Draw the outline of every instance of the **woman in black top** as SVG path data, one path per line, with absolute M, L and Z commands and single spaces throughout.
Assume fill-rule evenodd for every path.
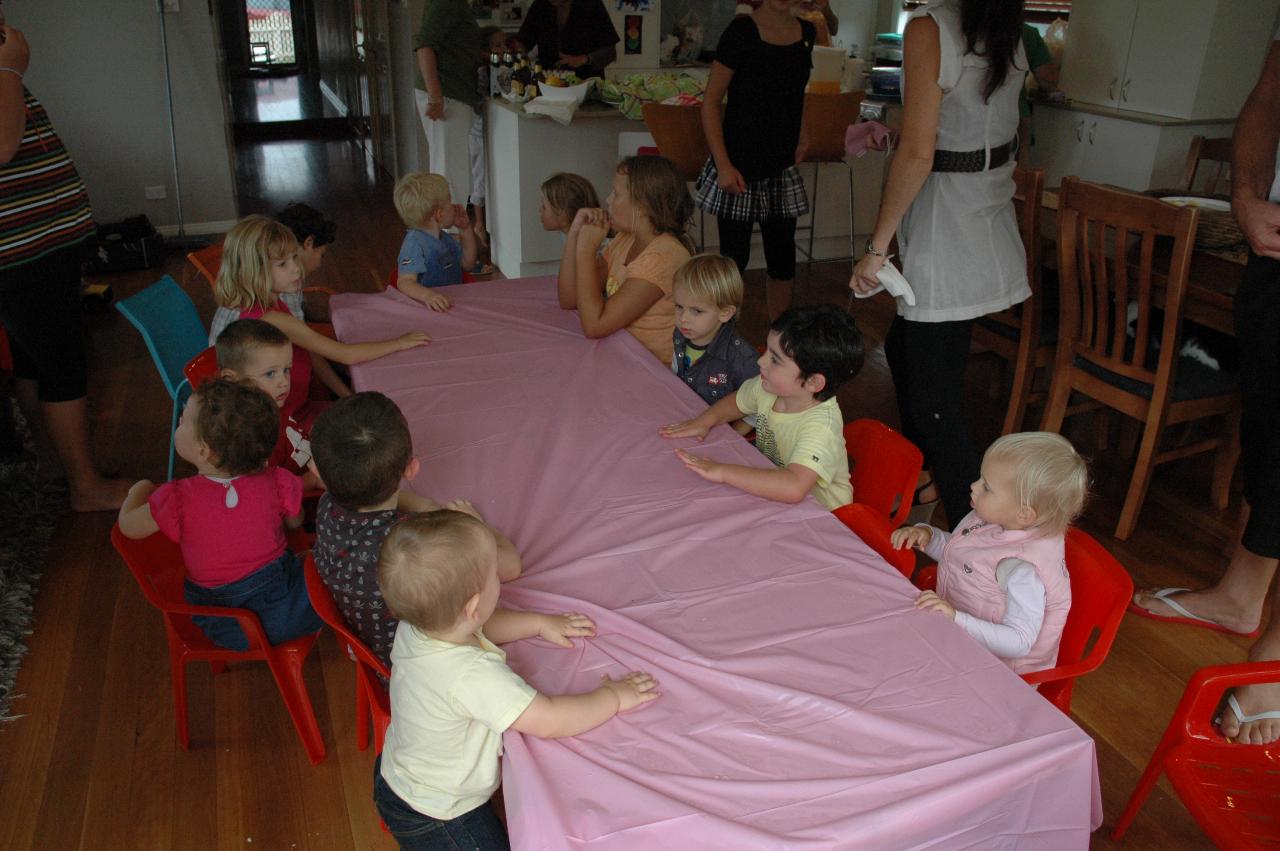
M 619 37 L 601 0 L 534 0 L 516 37 L 526 50 L 538 49 L 538 62 L 548 68 L 559 66 L 572 69 L 581 77 L 601 76 L 605 67 L 616 59 Z
M 697 205 L 717 217 L 721 254 L 730 258 L 744 271 L 749 255 L 753 222 L 760 222 L 767 264 L 767 299 L 770 317 L 775 319 L 790 305 L 795 269 L 794 246 L 796 219 L 810 210 L 797 163 L 802 160 L 807 143 L 803 132 L 804 92 L 809 76 L 816 32 L 812 23 L 792 17 L 790 0 L 767 0 L 749 16 L 738 16 L 728 25 L 717 47 L 702 107 L 702 121 L 711 154 L 697 181 Z M 727 92 L 728 100 L 722 119 L 720 106 Z

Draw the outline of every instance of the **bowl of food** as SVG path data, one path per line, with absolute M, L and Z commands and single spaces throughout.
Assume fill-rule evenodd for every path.
M 548 72 L 545 79 L 539 86 L 539 95 L 549 101 L 572 102 L 581 105 L 592 85 L 592 79 L 583 81 L 571 72 Z

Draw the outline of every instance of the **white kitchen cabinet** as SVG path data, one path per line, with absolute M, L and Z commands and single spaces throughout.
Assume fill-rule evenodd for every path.
M 1075 0 L 1072 7 L 1062 65 L 1060 84 L 1065 94 L 1072 99 L 1100 105 L 1118 106 L 1121 82 L 1140 0 L 1103 0 L 1099 2 Z
M 1191 137 L 1198 134 L 1210 137 L 1231 135 L 1232 123 L 1198 123 L 1146 115 L 1139 120 L 1119 110 L 1086 110 L 1078 108 L 1037 105 L 1033 117 L 1035 143 L 1030 150 L 1028 161 L 1033 167 L 1045 169 L 1045 186 L 1056 186 L 1068 175 L 1138 191 L 1154 188 L 1174 188 L 1180 181 Z
M 1253 85 L 1274 34 L 1280 0 L 1074 0 L 1062 63 L 1061 86 L 1068 98 L 1088 104 L 1185 119 L 1219 119 L 1235 117 Z

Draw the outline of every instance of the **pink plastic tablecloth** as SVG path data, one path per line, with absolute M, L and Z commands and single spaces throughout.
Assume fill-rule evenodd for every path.
M 585 612 L 597 621 L 599 635 L 566 650 L 532 639 L 508 647 L 510 665 L 536 687 L 551 694 L 592 689 L 602 675 L 645 669 L 661 680 L 663 698 L 574 739 L 539 740 L 507 732 L 503 788 L 513 846 L 518 849 L 590 849 L 1083 848 L 1102 819 L 1093 741 L 944 616 L 914 611 L 912 587 L 812 499 L 790 507 L 698 479 L 671 454 L 678 444 L 658 437 L 658 425 L 696 415 L 702 402 L 626 332 L 598 341 L 583 339 L 575 313 L 558 309 L 550 278 L 452 287 L 457 306 L 448 314 L 431 313 L 397 293 L 335 296 L 332 315 L 341 340 L 370 340 L 421 327 L 434 337 L 432 345 L 353 368 L 356 388 L 382 390 L 398 402 L 409 421 L 422 472 L 413 487 L 434 498 L 466 497 L 514 541 L 524 556 L 524 576 L 502 588 L 503 604 L 532 610 Z M 701 447 L 712 457 L 765 466 L 762 455 L 725 426 Z

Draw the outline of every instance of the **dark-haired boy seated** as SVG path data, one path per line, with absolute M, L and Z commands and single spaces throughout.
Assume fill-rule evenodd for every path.
M 327 487 L 318 504 L 313 556 L 320 574 L 349 626 L 371 651 L 388 665 L 398 622 L 386 606 L 378 586 L 377 569 L 380 548 L 393 527 L 404 517 L 446 508 L 461 511 L 483 520 L 469 502 L 457 498 L 442 505 L 400 488 L 401 480 L 414 480 L 420 469 L 406 420 L 394 402 L 379 392 L 361 392 L 337 401 L 317 418 L 311 433 L 312 469 Z M 498 578 L 505 582 L 518 576 L 522 565 L 517 550 L 503 534 L 489 527 L 497 540 Z
M 864 346 L 851 315 L 831 305 L 792 308 L 773 322 L 767 340 L 767 350 L 759 360 L 760 376 L 746 380 L 734 394 L 723 398 L 696 418 L 662 427 L 659 432 L 667 438 L 696 437 L 701 441 L 712 427 L 751 415 L 756 416 L 756 447 L 777 466 L 773 470 L 719 462 L 678 449 L 676 453 L 690 470 L 710 481 L 729 484 L 749 493 L 782 502 L 797 503 L 811 492 L 824 507 L 833 509 L 853 501 L 841 412 L 835 396 L 837 389 L 862 368 Z

